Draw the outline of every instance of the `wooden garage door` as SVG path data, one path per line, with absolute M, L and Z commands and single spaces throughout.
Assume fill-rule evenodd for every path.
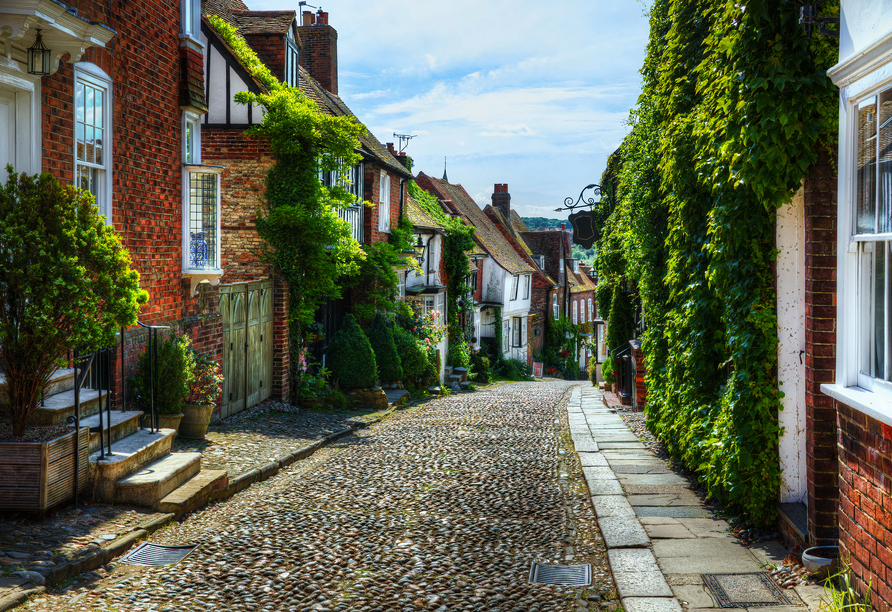
M 273 301 L 273 280 L 220 286 L 220 311 L 222 322 L 223 348 L 223 374 L 224 378 L 222 412 L 224 418 L 254 405 L 270 397 L 272 389 Z

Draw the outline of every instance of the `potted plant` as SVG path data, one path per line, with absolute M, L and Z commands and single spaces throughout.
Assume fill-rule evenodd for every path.
M 155 377 L 157 384 L 155 404 L 159 417 L 158 425 L 162 429 L 178 429 L 184 415 L 182 411 L 183 403 L 193 377 L 193 356 L 190 350 L 190 339 L 184 335 L 176 335 L 159 339 L 157 347 L 157 359 Z M 130 386 L 136 397 L 137 402 L 146 413 L 143 417 L 144 424 L 148 425 L 151 418 L 152 376 L 151 352 L 145 349 L 138 357 L 135 376 L 131 379 Z
M 220 395 L 223 379 L 219 364 L 207 354 L 197 352 L 190 348 L 192 367 L 192 377 L 182 409 L 184 415 L 179 430 L 180 435 L 186 438 L 203 438 L 206 434 L 217 401 Z
M 0 373 L 5 390 L 0 401 L 0 418 L 11 425 L 0 445 L 0 465 L 5 468 L 0 484 L 0 509 L 41 510 L 60 504 L 75 495 L 75 457 L 79 457 L 77 471 L 80 488 L 87 484 L 89 434 L 85 427 L 55 437 L 55 427 L 33 427 L 42 394 L 52 394 L 55 374 L 67 365 L 66 353 L 71 349 L 89 351 L 113 345 L 118 328 L 135 324 L 139 307 L 148 302 L 148 294 L 139 288 L 139 274 L 130 268 L 130 257 L 113 228 L 97 214 L 92 194 L 61 183 L 48 173 L 31 176 L 16 173 L 7 165 L 9 176 L 0 186 Z

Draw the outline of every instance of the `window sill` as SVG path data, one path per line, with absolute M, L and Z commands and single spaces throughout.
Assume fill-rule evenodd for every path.
M 823 393 L 842 403 L 863 413 L 887 425 L 892 426 L 892 401 L 879 397 L 876 393 L 868 391 L 860 387 L 846 387 L 835 384 L 822 384 L 820 388 Z
M 193 297 L 198 293 L 197 289 L 199 284 L 203 283 L 207 283 L 213 286 L 219 285 L 221 278 L 224 274 L 223 270 L 215 270 L 183 270 L 183 276 L 190 279 L 190 288 L 189 295 Z

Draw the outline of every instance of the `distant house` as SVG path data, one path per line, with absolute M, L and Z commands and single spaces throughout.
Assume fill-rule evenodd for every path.
M 475 227 L 475 240 L 483 256 L 470 254 L 477 269 L 474 280 L 477 285 L 474 309 L 474 332 L 480 343 L 488 344 L 496 353 L 507 359 L 518 359 L 526 362 L 530 356 L 528 332 L 528 320 L 531 302 L 532 280 L 535 268 L 524 260 L 460 184 L 452 184 L 444 179 L 437 179 L 420 172 L 416 178 L 418 185 L 435 196 L 446 214 L 459 217 L 466 223 Z M 501 346 L 495 346 L 495 339 L 501 334 Z

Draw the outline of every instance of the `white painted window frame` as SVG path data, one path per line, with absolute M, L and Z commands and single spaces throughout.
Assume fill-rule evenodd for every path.
M 558 297 L 556 293 L 552 295 L 552 299 L 553 319 L 558 321 L 559 316 L 559 312 Z
M 501 349 L 503 354 L 508 352 L 510 348 L 510 339 L 511 329 L 509 320 L 503 320 L 501 323 L 503 328 L 502 341 L 502 345 Z
M 532 275 L 524 275 L 524 292 L 523 299 L 527 301 L 530 297 L 531 285 L 531 281 Z
M 390 218 L 391 214 L 391 186 L 390 175 L 383 170 L 380 175 L 379 193 L 378 222 L 378 230 L 389 234 L 391 226 Z
M 16 158 L 13 162 L 16 172 L 39 173 L 42 169 L 42 145 L 41 78 L 26 73 L 9 66 L 0 66 L 0 85 L 15 95 L 16 103 L 16 124 L 27 123 L 29 127 L 28 138 L 18 141 L 16 148 Z M 0 176 L 5 182 L 6 174 L 5 169 L 0 169 Z M 27 117 L 18 115 L 27 112 Z M 17 139 L 21 133 L 17 130 Z M 18 150 L 20 144 L 23 150 Z
M 872 327 L 866 320 L 865 297 L 870 300 L 872 295 L 865 296 L 867 282 L 862 258 L 868 244 L 892 242 L 892 234 L 855 235 L 855 218 L 857 167 L 857 106 L 864 101 L 892 87 L 892 33 L 873 43 L 870 47 L 835 66 L 828 73 L 841 92 L 839 150 L 837 280 L 837 341 L 836 384 L 821 384 L 821 390 L 837 400 L 887 424 L 892 425 L 892 383 L 861 373 L 863 353 L 867 345 L 866 333 L 872 333 Z M 887 305 L 886 322 L 886 342 L 888 347 L 891 317 Z M 886 280 L 887 291 L 891 280 L 887 271 Z
M 577 305 L 578 303 L 575 299 L 572 303 L 572 322 L 574 325 L 578 324 L 578 307 Z
M 180 37 L 189 39 L 201 45 L 201 7 L 200 0 L 181 0 L 181 28 Z
M 592 298 L 588 298 L 588 322 L 593 322 L 594 317 L 593 314 L 593 300 Z
M 513 283 L 512 292 L 511 296 L 510 301 L 516 301 L 518 297 L 519 281 L 519 275 L 512 275 Z
M 77 160 L 77 149 L 76 128 L 72 152 L 73 156 L 74 180 L 77 185 L 78 167 L 82 165 L 100 170 L 102 174 L 99 180 L 100 184 L 100 193 L 94 195 L 99 214 L 105 216 L 106 225 L 111 225 L 113 221 L 113 128 L 113 82 L 110 76 L 98 66 L 89 62 L 76 62 L 73 69 L 74 80 L 72 92 L 72 120 L 75 121 L 77 100 L 76 95 L 78 83 L 83 83 L 92 87 L 103 90 L 103 129 L 105 134 L 103 144 L 103 164 L 91 164 Z

